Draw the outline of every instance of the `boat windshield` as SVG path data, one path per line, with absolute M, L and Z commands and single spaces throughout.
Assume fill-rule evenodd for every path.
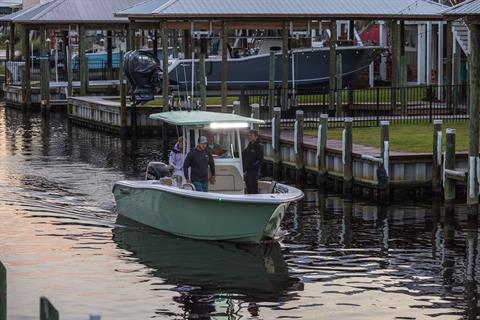
M 201 134 L 206 136 L 208 140 L 208 144 L 207 149 L 211 154 L 215 158 L 237 158 L 239 157 L 237 145 L 237 141 L 235 138 L 235 132 L 231 131 L 211 130 L 202 130 Z

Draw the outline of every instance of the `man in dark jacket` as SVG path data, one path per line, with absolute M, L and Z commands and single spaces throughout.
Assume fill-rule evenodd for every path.
M 258 183 L 259 175 L 263 161 L 264 156 L 263 151 L 263 146 L 259 143 L 258 138 L 258 131 L 254 130 L 250 130 L 248 137 L 249 143 L 246 149 L 244 150 L 242 155 L 243 159 L 243 167 L 245 174 L 245 181 L 248 194 L 258 194 Z
M 183 168 L 185 177 L 188 183 L 192 183 L 197 191 L 208 192 L 208 167 L 210 167 L 211 176 L 210 183 L 215 184 L 215 168 L 214 161 L 212 157 L 206 149 L 208 141 L 206 137 L 202 136 L 198 138 L 198 143 L 195 148 L 190 151 L 187 155 L 185 159 Z M 189 168 L 192 169 L 189 176 Z

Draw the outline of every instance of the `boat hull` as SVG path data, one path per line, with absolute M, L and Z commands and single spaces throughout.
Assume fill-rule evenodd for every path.
M 225 240 L 239 242 L 248 242 L 259 243 L 265 238 L 273 238 L 279 228 L 287 207 L 291 201 L 286 200 L 282 202 L 275 201 L 269 202 L 242 201 L 239 197 L 209 193 L 209 198 L 191 197 L 192 190 L 188 195 L 181 192 L 171 192 L 172 187 L 156 186 L 123 182 L 117 182 L 114 187 L 113 192 L 115 197 L 118 214 L 141 223 L 179 236 L 197 239 L 210 240 Z
M 292 71 L 292 53 L 289 54 L 288 76 L 290 85 L 294 82 L 297 88 L 308 87 L 321 87 L 328 88 L 329 80 L 329 48 L 316 48 L 312 49 L 298 49 L 293 52 L 294 67 Z M 252 56 L 228 60 L 228 90 L 251 88 L 268 88 L 269 82 L 269 62 L 270 56 L 266 53 Z M 342 54 L 342 72 L 343 84 L 347 85 L 352 81 L 375 60 L 384 49 L 377 47 L 356 47 L 337 47 L 337 54 Z M 169 68 L 169 80 L 172 85 L 177 85 L 182 90 L 191 88 L 192 79 L 191 75 L 192 61 L 188 59 L 175 61 Z M 205 59 L 205 69 L 207 81 L 207 90 L 218 90 L 221 86 L 221 58 Z M 275 82 L 277 86 L 282 84 L 282 53 L 278 51 L 275 55 Z M 196 73 L 195 86 L 199 85 L 198 77 Z M 195 71 L 198 67 L 199 60 L 195 60 Z

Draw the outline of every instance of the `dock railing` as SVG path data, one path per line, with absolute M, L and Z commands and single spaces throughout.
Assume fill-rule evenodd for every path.
M 468 104 L 469 88 L 467 84 L 461 85 L 423 85 L 394 88 L 390 87 L 379 87 L 358 89 L 346 88 L 333 90 L 333 94 L 324 88 L 307 88 L 288 92 L 289 97 L 287 106 L 282 107 L 282 127 L 292 127 L 295 120 L 296 110 L 304 111 L 305 127 L 317 128 L 320 121 L 320 114 L 329 114 L 329 127 L 343 127 L 344 118 L 353 118 L 355 127 L 366 127 L 379 126 L 381 121 L 389 121 L 393 123 L 432 123 L 435 119 L 452 120 L 468 120 Z M 260 105 L 261 114 L 268 115 L 270 106 L 269 98 L 273 97 L 275 106 L 280 107 L 282 89 L 276 88 L 273 93 L 267 90 L 249 90 L 244 92 L 249 98 L 249 104 L 256 103 Z M 334 103 L 330 103 L 331 96 L 335 99 Z

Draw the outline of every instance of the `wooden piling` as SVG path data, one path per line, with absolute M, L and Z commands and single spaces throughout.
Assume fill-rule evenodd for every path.
M 79 41 L 78 52 L 80 71 L 80 96 L 86 96 L 88 92 L 88 62 L 85 51 L 86 49 L 86 38 L 85 27 L 83 24 L 79 26 Z
M 337 59 L 336 48 L 337 33 L 336 24 L 336 20 L 331 20 L 329 28 L 330 30 L 330 40 L 329 44 L 330 48 L 329 55 L 329 90 L 330 94 L 329 101 L 329 110 L 335 110 L 336 103 L 335 98 L 336 80 L 337 76 L 336 71 L 337 71 L 337 67 L 336 57 Z M 340 114 L 337 109 L 336 113 L 336 117 L 341 117 L 341 112 Z
M 342 54 L 338 54 L 337 56 L 336 63 L 336 114 L 338 115 L 342 115 L 343 113 L 343 108 L 342 106 L 343 100 L 342 98 L 343 94 L 342 87 L 343 89 L 342 68 Z
M 344 122 L 344 129 L 342 135 L 342 151 L 343 173 L 343 193 L 345 197 L 351 197 L 353 194 L 353 160 L 352 156 L 353 142 L 352 138 L 353 122 L 353 118 L 346 118 Z
M 275 106 L 275 54 L 272 50 L 270 53 L 269 62 L 269 94 L 268 98 L 269 108 L 269 114 L 268 112 L 269 117 L 273 117 L 273 110 Z
M 157 57 L 158 57 L 158 30 L 154 30 L 154 35 L 152 41 L 152 51 L 154 56 Z
M 66 51 L 67 52 L 66 59 L 67 80 L 67 92 L 68 98 L 72 97 L 73 95 L 73 81 L 72 62 L 72 54 L 71 45 L 69 44 Z
M 258 104 L 252 104 L 251 107 L 251 117 L 255 119 L 260 119 L 260 105 Z M 255 130 L 257 130 L 259 129 L 259 125 L 257 124 L 252 124 L 251 128 Z
M 129 25 L 126 29 L 126 50 L 127 52 L 133 50 L 134 50 L 135 40 L 135 31 L 131 25 Z
M 124 82 L 124 54 L 121 50 L 119 53 L 119 78 L 120 106 L 120 136 L 125 137 L 127 134 L 127 117 L 126 94 L 126 85 Z
M 40 320 L 58 320 L 59 318 L 59 314 L 57 310 L 49 300 L 45 297 L 41 297 L 40 300 Z
M 281 107 L 275 107 L 273 111 L 272 126 L 272 138 L 273 160 L 273 179 L 277 180 L 281 179 L 281 157 L 280 138 L 280 134 L 281 112 Z
M 391 46 L 392 64 L 391 87 L 392 87 L 391 92 L 391 105 L 393 109 L 396 109 L 397 103 L 397 92 L 399 84 L 398 85 L 399 75 L 399 64 L 400 59 L 399 44 L 399 27 L 397 21 L 393 20 L 390 25 L 391 35 Z
M 406 56 L 402 55 L 400 58 L 400 81 L 399 79 L 400 87 L 400 95 L 401 113 L 404 117 L 408 115 L 408 109 L 407 88 L 406 90 L 407 82 L 407 63 Z
M 327 178 L 327 169 L 326 148 L 327 140 L 328 118 L 328 114 L 320 114 L 320 124 L 318 128 L 317 137 L 317 172 L 318 170 L 317 179 L 317 188 L 322 189 L 326 186 Z
M 432 188 L 433 194 L 437 196 L 441 194 L 442 190 L 442 178 L 441 174 L 442 162 L 442 120 L 434 120 L 433 133 L 433 157 L 432 161 L 433 165 L 432 170 Z
M 39 28 L 40 38 L 40 78 L 41 106 L 42 112 L 50 111 L 50 84 L 49 73 L 50 65 L 48 53 L 49 50 L 46 35 L 46 30 L 44 26 Z
M 304 128 L 304 112 L 301 110 L 297 110 L 296 113 L 295 129 L 294 138 L 294 149 L 296 169 L 296 184 L 300 186 L 304 184 L 304 174 L 305 176 L 304 167 L 304 150 L 303 146 Z
M 183 30 L 182 43 L 183 43 L 184 57 L 186 59 L 190 59 L 191 57 L 191 50 L 190 46 L 191 42 L 191 37 L 190 30 Z
M 452 110 L 452 68 L 453 46 L 453 41 L 452 22 L 447 20 L 446 29 L 446 40 L 445 44 L 446 54 L 445 70 L 446 80 L 446 105 L 448 110 Z
M 163 21 L 161 28 L 161 32 L 162 54 L 162 71 L 163 69 L 162 78 L 162 86 L 163 106 L 163 110 L 167 112 L 169 105 L 169 86 L 168 63 L 168 35 L 167 22 Z
M 222 22 L 221 37 L 222 52 L 221 71 L 221 112 L 226 112 L 228 103 L 228 32 L 225 20 Z
M 444 163 L 444 170 L 454 170 L 456 163 L 456 152 L 455 148 L 456 130 L 452 128 L 446 128 L 446 147 Z M 446 210 L 450 212 L 454 209 L 455 204 L 456 188 L 456 184 L 455 180 L 444 177 L 444 198 Z
M 455 40 L 454 43 L 455 47 L 455 51 L 453 61 L 454 64 L 453 69 L 453 85 L 452 90 L 453 98 L 452 96 L 453 110 L 453 114 L 457 114 L 459 106 L 460 95 L 460 91 L 459 89 L 461 81 L 460 76 L 461 78 L 461 60 L 462 50 L 457 40 Z
M 480 100 L 478 94 L 478 88 L 480 88 L 480 73 L 479 75 L 480 60 L 479 55 L 480 43 L 479 39 L 480 35 L 480 25 L 474 24 L 470 24 L 469 27 L 471 35 L 470 67 L 469 69 L 470 73 L 469 82 L 470 89 L 469 136 L 469 154 L 468 181 L 467 185 L 468 189 L 467 196 L 467 202 L 469 209 L 471 215 L 478 215 L 478 185 L 479 177 L 477 176 L 479 161 L 479 136 L 480 132 L 479 127 L 479 122 Z
M 22 95 L 23 99 L 22 103 L 26 109 L 31 109 L 31 75 L 30 71 L 31 67 L 30 42 L 29 40 L 30 30 L 25 26 L 23 26 L 22 33 L 22 48 L 24 60 L 25 64 L 23 73 L 22 90 Z
M 11 56 L 10 57 L 12 62 L 14 60 L 15 56 L 15 37 L 16 33 L 15 26 L 13 23 L 10 23 L 9 42 L 9 44 Z
M 199 73 L 200 93 L 200 100 L 201 110 L 205 111 L 207 110 L 206 105 L 206 83 L 205 62 L 205 53 L 200 53 L 199 66 Z
M 288 109 L 288 90 L 289 68 L 289 59 L 288 32 L 288 25 L 286 21 L 283 22 L 282 39 L 282 94 L 281 107 L 284 111 Z
M 106 38 L 107 45 L 107 60 L 106 69 L 107 79 L 111 81 L 114 77 L 113 76 L 113 52 L 112 54 L 113 46 L 113 34 L 111 30 L 107 30 L 107 40 Z
M 7 319 L 7 272 L 5 267 L 0 260 L 0 319 L 5 320 Z
M 379 202 L 385 205 L 389 203 L 390 195 L 390 185 L 389 156 L 390 149 L 389 132 L 389 121 L 380 121 L 380 148 L 381 152 L 380 157 L 382 161 L 377 171 L 378 188 L 379 198 Z

